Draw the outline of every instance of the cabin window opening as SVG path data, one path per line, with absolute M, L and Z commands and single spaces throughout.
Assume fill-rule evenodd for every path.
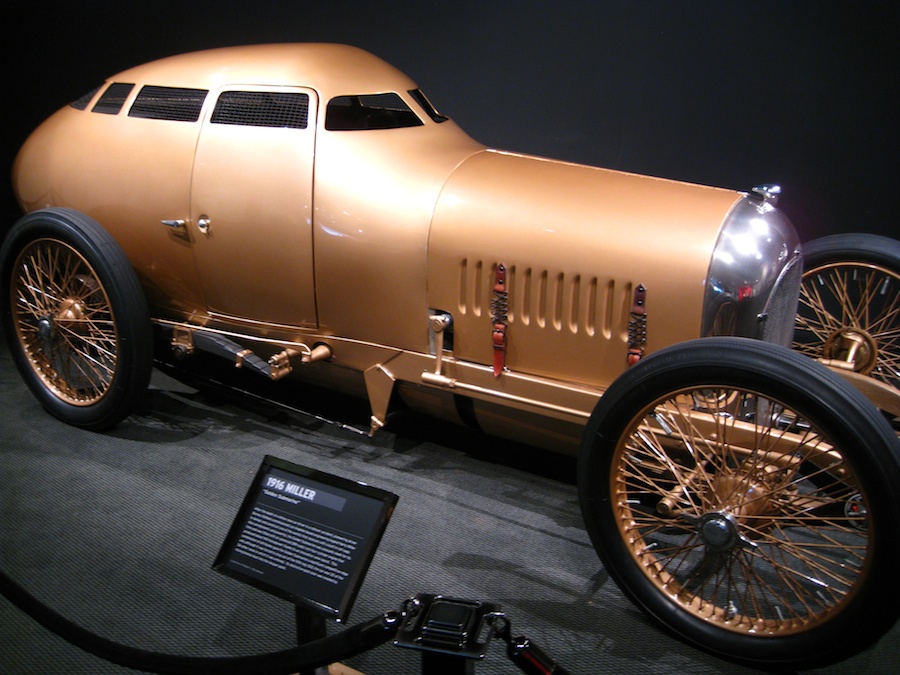
M 132 83 L 112 83 L 102 94 L 92 109 L 92 112 L 106 114 L 115 115 L 120 112 L 125 102 L 135 85 Z
M 86 110 L 89 104 L 101 87 L 103 85 L 100 85 L 70 103 L 70 106 L 78 110 Z
M 179 88 L 145 85 L 138 94 L 128 113 L 129 117 L 175 121 L 196 122 L 199 118 L 208 90 L 184 88 Z
M 422 126 L 423 122 L 396 93 L 385 93 L 381 94 L 355 95 L 337 96 L 327 104 L 325 126 L 326 130 L 345 131 L 400 128 Z
M 304 129 L 308 127 L 309 95 L 304 93 L 287 92 L 228 91 L 222 93 L 219 97 L 211 118 L 211 123 L 219 124 Z
M 412 97 L 429 117 L 433 121 L 437 123 L 441 123 L 446 121 L 450 118 L 438 112 L 422 91 L 418 89 L 408 91 Z

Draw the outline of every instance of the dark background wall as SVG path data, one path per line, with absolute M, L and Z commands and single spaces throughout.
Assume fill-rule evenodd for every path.
M 548 2 L 503 0 L 492 2 L 351 2 L 346 0 L 119 2 L 81 0 L 51 10 L 46 3 L 8 3 L 3 10 L 4 77 L 8 85 L 3 99 L 3 165 L 7 174 L 15 152 L 30 130 L 55 110 L 124 68 L 174 53 L 229 44 L 286 41 L 332 41 L 353 44 L 370 50 L 411 75 L 441 110 L 486 145 L 607 167 L 739 189 L 765 182 L 781 183 L 786 193 L 783 203 L 805 239 L 832 232 L 870 231 L 900 238 L 895 197 L 900 171 L 896 98 L 900 63 L 900 3 L 809 0 L 747 2 L 740 0 Z M 4 229 L 18 216 L 6 179 L 3 184 Z

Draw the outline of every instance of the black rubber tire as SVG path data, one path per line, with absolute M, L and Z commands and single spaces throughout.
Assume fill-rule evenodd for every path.
M 858 262 L 880 264 L 898 271 L 897 266 L 900 261 L 900 241 L 887 237 L 865 233 L 845 233 L 822 237 L 803 244 L 804 269 L 808 269 L 832 262 Z
M 153 363 L 153 341 L 148 306 L 133 267 L 112 236 L 90 217 L 71 209 L 56 208 L 37 211 L 24 216 L 11 228 L 0 250 L 0 320 L 16 366 L 31 391 L 49 413 L 72 425 L 93 430 L 108 429 L 132 412 L 148 387 Z
M 900 241 L 881 236 L 862 233 L 850 233 L 828 236 L 803 244 L 804 271 L 793 344 L 795 350 L 814 358 L 834 358 L 834 348 L 828 347 L 830 338 L 845 328 L 862 337 L 872 361 L 865 366 L 865 374 L 891 386 L 900 393 Z
M 895 571 L 900 549 L 897 525 L 900 520 L 900 443 L 887 421 L 858 391 L 819 364 L 785 348 L 742 338 L 707 338 L 673 346 L 645 358 L 621 376 L 600 399 L 586 428 L 577 472 L 580 504 L 590 538 L 607 571 L 629 598 L 678 638 L 721 657 L 760 668 L 806 668 L 843 659 L 871 644 L 892 627 L 900 614 L 900 588 Z M 763 512 L 732 528 L 728 522 L 740 522 L 739 511 L 752 501 L 736 488 L 718 504 L 718 488 L 730 472 L 750 481 L 749 465 L 763 476 L 752 497 L 760 500 L 767 480 L 776 481 L 770 467 L 802 457 L 799 452 L 762 453 L 740 454 L 734 437 L 719 444 L 713 434 L 703 435 L 694 404 L 725 400 L 725 390 L 748 391 L 782 403 L 798 414 L 786 418 L 797 430 L 802 419 L 830 440 L 857 481 L 863 509 L 856 510 L 856 489 L 825 471 L 809 474 L 802 482 L 796 465 L 797 482 L 771 488 L 764 504 L 779 507 L 775 517 Z M 753 575 L 785 573 L 789 578 L 780 589 L 788 612 L 797 610 L 790 593 L 812 583 L 790 571 L 793 546 L 806 555 L 794 539 L 805 537 L 821 545 L 809 559 L 829 556 L 829 540 L 817 538 L 839 522 L 848 541 L 865 540 L 859 574 L 849 572 L 847 595 L 836 595 L 831 614 L 788 625 L 780 613 L 764 627 L 744 628 L 741 621 L 771 613 L 766 586 Z M 687 401 L 685 419 L 694 419 L 683 436 L 665 434 L 674 424 L 655 405 L 685 390 L 698 390 Z M 656 459 L 676 456 L 719 460 L 696 464 L 691 491 L 682 488 L 681 466 Z M 662 492 L 652 492 L 671 467 L 677 508 L 661 516 Z M 815 497 L 843 515 L 821 517 L 818 512 L 800 504 L 793 493 Z M 706 419 L 722 440 L 729 437 L 729 421 L 722 411 Z M 700 527 L 704 521 L 729 534 L 729 548 L 723 548 Z M 660 425 L 665 452 L 646 452 L 656 441 L 651 425 Z M 727 569 L 729 577 L 718 588 L 706 587 L 706 574 L 715 579 Z M 744 447 L 767 442 L 764 432 L 754 441 L 744 440 Z M 832 579 L 824 573 L 812 572 L 808 580 Z M 722 398 L 710 397 L 710 390 L 722 387 Z M 668 544 L 669 531 L 683 538 Z M 739 567 L 749 560 L 758 567 Z M 687 565 L 689 549 L 695 567 Z M 710 603 L 700 608 L 708 591 Z M 678 439 L 691 438 L 690 448 Z M 732 537 L 736 532 L 751 542 Z

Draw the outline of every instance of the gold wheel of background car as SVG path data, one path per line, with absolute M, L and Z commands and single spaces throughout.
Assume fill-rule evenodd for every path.
M 682 638 L 721 656 L 762 667 L 806 667 L 854 653 L 891 627 L 899 613 L 895 607 L 884 617 L 883 590 L 896 602 L 900 597 L 891 562 L 900 551 L 896 535 L 900 504 L 891 487 L 900 477 L 900 447 L 888 422 L 859 392 L 822 366 L 788 350 L 765 343 L 734 338 L 709 338 L 666 349 L 639 362 L 605 393 L 587 426 L 579 466 L 579 494 L 590 537 L 607 570 L 632 600 Z
M 900 396 L 900 242 L 888 238 L 864 234 L 848 234 L 821 238 L 804 245 L 805 266 L 796 323 L 793 348 L 803 354 L 870 377 L 893 388 Z
M 50 209 L 26 215 L 13 226 L 0 251 L 3 287 L 0 315 L 16 366 L 35 395 L 49 412 L 71 424 L 93 429 L 110 427 L 133 410 L 149 381 L 152 364 L 152 339 L 148 309 L 133 268 L 112 237 L 90 218 L 68 209 Z

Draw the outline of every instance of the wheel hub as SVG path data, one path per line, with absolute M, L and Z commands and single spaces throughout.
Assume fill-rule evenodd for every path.
M 877 363 L 878 349 L 874 339 L 865 331 L 850 327 L 845 327 L 830 336 L 823 345 L 823 357 L 827 360 L 844 364 L 855 372 L 867 375 L 871 373 Z
M 697 523 L 697 532 L 708 549 L 714 552 L 721 553 L 732 549 L 742 542 L 736 525 L 732 516 L 723 512 L 711 512 L 701 516 Z
M 853 527 L 859 530 L 866 530 L 868 525 L 867 514 L 868 514 L 866 505 L 861 494 L 856 493 L 845 502 L 844 509 L 845 516 Z
M 81 300 L 76 298 L 67 298 L 60 303 L 53 317 L 53 321 L 56 325 L 76 332 L 83 333 L 86 328 L 86 324 L 85 320 L 86 316 L 85 306 Z
M 38 320 L 37 329 L 38 334 L 45 343 L 51 339 L 53 330 L 53 324 L 51 318 L 45 317 Z

